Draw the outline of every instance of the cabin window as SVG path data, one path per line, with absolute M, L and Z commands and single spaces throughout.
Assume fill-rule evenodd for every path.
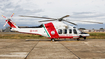
M 67 34 L 67 29 L 64 29 L 64 34 Z
M 73 29 L 74 34 L 78 34 L 77 33 L 76 29 Z
M 69 34 L 73 33 L 72 32 L 72 29 L 69 29 Z
M 62 34 L 62 29 L 59 29 L 58 32 L 58 34 Z

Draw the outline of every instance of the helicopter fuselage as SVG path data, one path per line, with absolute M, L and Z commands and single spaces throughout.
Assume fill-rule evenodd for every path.
M 21 33 L 35 34 L 39 35 L 50 38 L 50 39 L 54 39 L 65 38 L 71 38 L 76 39 L 80 38 L 80 33 L 78 29 L 74 27 L 70 26 L 67 25 L 61 22 L 52 22 L 44 24 L 40 27 L 38 28 L 33 27 L 21 28 L 14 28 L 10 29 L 13 31 L 17 31 Z M 90 35 L 85 35 L 85 37 L 88 36 Z

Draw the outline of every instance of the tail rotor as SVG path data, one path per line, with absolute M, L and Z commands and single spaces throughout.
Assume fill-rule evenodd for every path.
M 3 18 L 7 19 L 4 25 L 2 26 L 5 27 L 8 22 L 9 21 L 10 21 L 14 14 L 15 13 L 13 13 L 10 18 L 6 18 L 6 17 L 2 15 Z

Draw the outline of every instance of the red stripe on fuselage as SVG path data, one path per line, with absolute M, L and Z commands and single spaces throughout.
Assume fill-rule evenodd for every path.
M 49 38 L 59 38 L 59 36 L 52 22 L 46 24 L 44 24 L 48 32 L 51 37 Z

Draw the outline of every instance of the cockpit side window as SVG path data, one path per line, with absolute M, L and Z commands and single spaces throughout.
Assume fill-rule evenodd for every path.
M 69 29 L 69 34 L 73 33 L 72 32 L 72 29 Z
M 78 34 L 77 33 L 76 29 L 73 29 L 74 34 Z
M 67 34 L 67 29 L 62 30 L 65 32 L 62 33 Z
M 62 34 L 62 29 L 59 29 L 58 32 L 58 34 Z

